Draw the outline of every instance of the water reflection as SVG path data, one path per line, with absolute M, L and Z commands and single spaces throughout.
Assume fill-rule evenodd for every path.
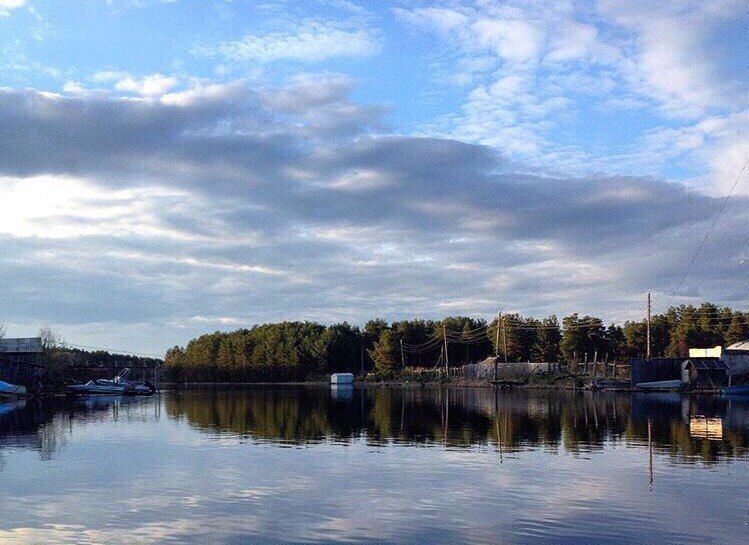
M 403 444 L 442 445 L 456 449 L 490 445 L 503 454 L 535 449 L 563 450 L 574 453 L 596 452 L 608 444 L 640 445 L 651 442 L 655 449 L 666 452 L 679 462 L 701 461 L 708 463 L 747 455 L 749 436 L 749 400 L 727 399 L 717 396 L 681 396 L 677 394 L 599 394 L 567 392 L 492 391 L 488 389 L 404 388 L 355 388 L 349 386 L 332 388 L 273 388 L 175 391 L 163 394 L 163 400 L 103 396 L 51 402 L 17 402 L 0 404 L 0 448 L 11 446 L 39 450 L 46 459 L 64 444 L 71 425 L 122 419 L 140 421 L 159 420 L 162 403 L 169 418 L 187 421 L 193 428 L 215 435 L 230 435 L 263 442 L 303 445 L 328 441 L 346 443 L 361 439 L 372 445 Z
M 5 489 L 0 501 L 0 544 L 140 543 L 231 544 L 248 543 L 579 543 L 744 543 L 749 514 L 744 501 L 748 476 L 749 400 L 652 394 L 606 394 L 423 388 L 265 388 L 170 392 L 154 398 L 103 398 L 0 404 L 0 475 Z
M 648 421 L 652 423 L 651 438 L 655 448 L 668 452 L 681 461 L 701 460 L 705 462 L 745 455 L 749 429 L 749 401 L 731 401 L 718 397 L 680 396 L 676 394 L 601 394 L 562 392 L 495 392 L 485 389 L 388 388 L 348 389 L 344 392 L 315 389 L 272 388 L 249 391 L 187 391 L 166 397 L 166 411 L 172 418 L 184 418 L 199 430 L 237 435 L 258 440 L 297 444 L 325 441 L 348 442 L 361 437 L 375 446 L 389 443 L 440 444 L 453 448 L 466 448 L 477 445 L 499 445 L 505 453 L 537 448 L 554 449 L 562 447 L 569 452 L 588 452 L 602 449 L 605 443 L 642 444 L 648 441 Z M 700 433 L 696 418 L 709 423 L 709 432 Z

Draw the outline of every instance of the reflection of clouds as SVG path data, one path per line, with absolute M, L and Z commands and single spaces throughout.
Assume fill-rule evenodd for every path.
M 71 544 L 80 545 L 130 545 L 137 543 L 145 545 L 160 543 L 192 535 L 199 535 L 203 531 L 198 521 L 180 520 L 174 520 L 167 523 L 156 523 L 140 525 L 136 525 L 128 529 L 116 528 L 96 529 L 80 525 L 69 525 L 53 524 L 38 528 L 16 528 L 9 531 L 0 531 L 0 542 L 13 544 L 34 545 L 38 544 L 61 545 Z
M 695 486 L 649 497 L 641 459 L 625 449 L 603 451 L 593 462 L 566 454 L 551 455 L 540 451 L 521 454 L 499 466 L 497 452 L 456 452 L 433 448 L 385 447 L 376 455 L 360 440 L 350 447 L 320 445 L 304 449 L 280 449 L 268 446 L 206 449 L 189 475 L 161 474 L 148 468 L 139 480 L 111 490 L 97 489 L 70 495 L 65 510 L 50 509 L 60 499 L 51 493 L 40 498 L 28 497 L 20 526 L 0 531 L 0 542 L 25 544 L 164 543 L 224 543 L 253 538 L 266 542 L 354 542 L 369 541 L 402 543 L 434 537 L 432 542 L 490 543 L 501 532 L 507 542 L 526 542 L 532 537 L 542 541 L 557 536 L 591 536 L 597 530 L 607 539 L 604 523 L 612 523 L 622 534 L 619 539 L 652 530 L 652 536 L 670 542 L 691 532 L 718 532 L 718 520 L 696 527 L 686 518 L 657 515 L 685 509 L 702 500 Z M 77 524 L 64 526 L 45 523 L 44 519 L 65 520 L 73 518 Z M 214 469 L 206 469 L 205 461 L 216 463 Z M 173 460 L 176 465 L 188 461 L 183 457 Z
M 304 448 L 283 448 L 266 442 L 244 441 L 248 437 L 228 430 L 214 434 L 190 427 L 185 419 L 113 422 L 109 419 L 58 421 L 73 428 L 67 448 L 45 463 L 21 450 L 6 450 L 5 493 L 0 499 L 0 543 L 27 545 L 49 544 L 210 543 L 280 542 L 493 543 L 499 538 L 508 543 L 569 541 L 685 543 L 721 535 L 721 543 L 743 543 L 742 527 L 731 526 L 730 522 L 747 519 L 740 502 L 722 502 L 723 497 L 740 497 L 747 487 L 746 458 L 736 457 L 734 464 L 714 473 L 699 466 L 674 466 L 666 451 L 655 452 L 655 486 L 648 491 L 647 450 L 618 439 L 604 438 L 595 453 L 579 455 L 584 449 L 568 450 L 562 442 L 548 448 L 533 448 L 528 444 L 501 459 L 494 444 L 483 436 L 467 448 L 446 448 L 436 443 L 418 449 L 404 437 L 400 444 L 380 444 L 374 450 L 366 437 L 353 438 L 346 446 L 329 441 L 308 443 Z M 520 418 L 530 410 L 526 402 L 514 408 L 506 397 L 503 407 Z M 450 406 L 451 422 L 458 422 L 460 403 Z M 485 426 L 484 420 L 464 420 L 464 425 Z M 532 426 L 534 422 L 521 420 L 519 426 Z M 301 412 L 307 418 L 314 419 L 316 414 Z M 693 513 L 713 513 L 707 518 Z M 401 416 L 396 402 L 395 419 Z M 210 402 L 203 407 L 210 414 Z

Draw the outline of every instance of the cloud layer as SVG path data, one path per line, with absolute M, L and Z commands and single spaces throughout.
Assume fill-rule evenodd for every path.
M 577 310 L 599 312 L 612 319 L 637 316 L 641 293 L 650 289 L 667 295 L 721 202 L 673 183 L 633 177 L 561 178 L 525 174 L 490 148 L 446 139 L 380 135 L 381 110 L 356 104 L 348 98 L 351 82 L 336 76 L 304 76 L 278 88 L 256 87 L 243 81 L 196 87 L 150 99 L 120 98 L 110 94 L 64 96 L 27 90 L 0 91 L 0 154 L 1 238 L 6 251 L 0 261 L 3 279 L 18 287 L 5 296 L 11 324 L 45 321 L 86 324 L 120 322 L 138 332 L 164 330 L 164 336 L 150 345 L 156 350 L 206 327 L 287 318 L 361 321 L 372 316 L 431 315 L 452 312 L 491 314 L 501 307 L 539 313 Z M 693 297 L 746 302 L 740 260 L 746 246 L 746 199 L 734 202 L 723 230 L 685 285 Z

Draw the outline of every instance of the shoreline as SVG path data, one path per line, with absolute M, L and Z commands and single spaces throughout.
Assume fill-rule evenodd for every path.
M 629 385 L 621 385 L 606 387 L 594 387 L 590 385 L 578 386 L 571 384 L 538 383 L 534 384 L 495 384 L 484 381 L 426 381 L 422 382 L 397 380 L 375 381 L 366 381 L 357 380 L 350 386 L 355 387 L 368 386 L 372 387 L 411 388 L 436 387 L 480 388 L 507 390 L 513 389 L 528 390 L 573 391 L 635 393 L 676 393 L 688 395 L 721 394 L 722 388 L 693 390 L 655 389 L 644 389 Z M 332 386 L 329 381 L 315 380 L 317 381 L 252 382 L 163 382 L 160 390 L 219 389 L 228 389 L 248 387 L 260 387 L 264 388 L 279 387 L 315 386 L 319 387 Z

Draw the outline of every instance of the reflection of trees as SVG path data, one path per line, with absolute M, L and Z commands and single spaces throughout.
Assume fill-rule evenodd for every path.
M 79 426 L 91 422 L 103 422 L 118 418 L 130 421 L 140 421 L 153 419 L 153 407 L 147 399 L 106 397 L 73 400 L 67 399 L 31 400 L 14 404 L 0 404 L 0 456 L 4 448 L 19 448 L 38 451 L 42 460 L 48 460 L 69 442 L 74 425 Z
M 504 452 L 542 448 L 553 451 L 563 448 L 566 452 L 583 453 L 600 450 L 609 442 L 640 448 L 647 445 L 649 421 L 654 451 L 671 456 L 675 462 L 713 462 L 746 455 L 749 438 L 749 401 L 730 401 L 717 397 L 640 394 L 599 394 L 572 392 L 515 390 L 498 392 L 477 388 L 379 388 L 355 389 L 351 397 L 331 394 L 330 389 L 269 387 L 223 391 L 212 390 L 165 393 L 165 407 L 170 418 L 187 420 L 193 427 L 205 432 L 237 435 L 266 441 L 301 444 L 327 440 L 348 442 L 361 437 L 374 446 L 387 443 L 438 444 L 459 448 L 500 444 Z M 6 446 L 34 449 L 47 459 L 69 441 L 74 428 L 90 422 L 107 422 L 115 418 L 134 422 L 158 419 L 159 400 L 120 400 L 107 398 L 72 401 L 29 402 L 23 407 L 0 413 L 0 451 Z M 689 419 L 694 415 L 721 420 L 722 440 L 690 435 Z
M 332 399 L 329 390 L 322 388 L 281 389 L 275 388 L 246 390 L 176 393 L 166 399 L 167 412 L 173 417 L 186 417 L 191 424 L 202 430 L 237 434 L 270 441 L 302 443 L 324 440 L 348 441 L 362 435 L 371 444 L 398 442 L 445 445 L 460 448 L 478 445 L 497 445 L 498 437 L 504 452 L 539 448 L 554 450 L 563 447 L 567 452 L 578 453 L 601 450 L 607 442 L 641 446 L 647 443 L 649 419 L 652 425 L 652 441 L 655 449 L 672 455 L 676 461 L 701 460 L 707 462 L 744 455 L 749 434 L 749 409 L 739 417 L 730 418 L 738 409 L 729 410 L 725 401 L 719 399 L 695 401 L 688 398 L 632 394 L 606 395 L 574 392 L 512 391 L 495 393 L 489 389 L 375 388 L 356 389 L 350 402 L 340 403 Z M 708 414 L 726 419 L 722 442 L 689 435 L 689 416 L 693 414 Z

